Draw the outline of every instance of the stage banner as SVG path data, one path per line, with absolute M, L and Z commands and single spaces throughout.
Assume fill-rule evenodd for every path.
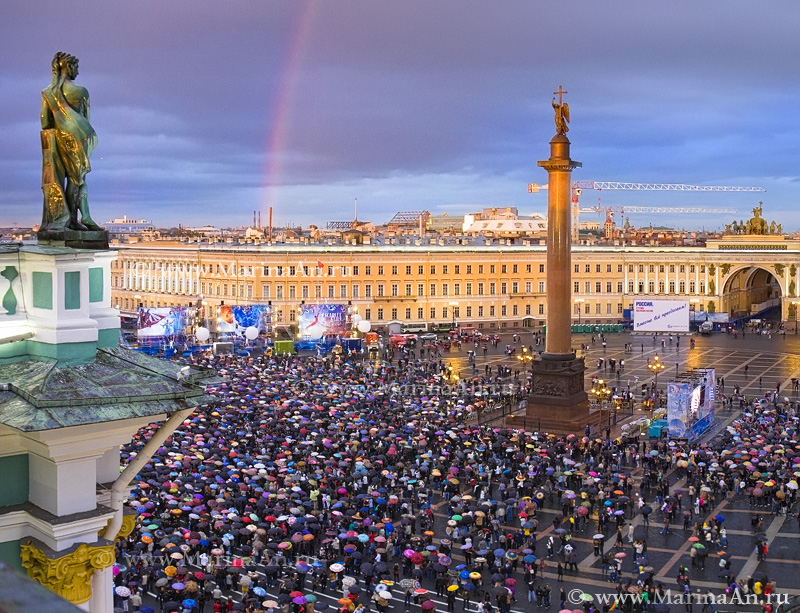
M 188 307 L 173 307 L 155 308 L 139 307 L 137 317 L 137 338 L 152 341 L 163 339 L 176 341 L 184 338 L 188 322 Z
M 347 306 L 343 304 L 308 304 L 300 306 L 299 323 L 299 336 L 314 339 L 318 339 L 324 336 L 336 336 L 344 334 L 346 330 L 346 324 Z
M 691 442 L 701 435 L 713 424 L 715 416 L 715 369 L 699 369 L 700 378 L 697 385 L 692 390 L 690 401 L 690 412 L 686 438 Z
M 268 315 L 270 307 L 266 305 L 223 305 L 219 307 L 217 323 L 217 329 L 220 334 L 233 333 L 243 333 L 245 329 L 251 326 L 257 328 L 261 332 L 267 332 L 267 327 Z
M 667 386 L 667 408 L 668 436 L 675 438 L 685 438 L 689 424 L 690 395 L 691 387 L 689 383 L 681 382 L 670 382 Z

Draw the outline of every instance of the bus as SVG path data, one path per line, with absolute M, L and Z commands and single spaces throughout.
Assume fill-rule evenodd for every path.
M 427 331 L 427 324 L 423 322 L 418 323 L 407 323 L 403 324 L 401 329 L 403 334 L 409 334 L 425 332 Z

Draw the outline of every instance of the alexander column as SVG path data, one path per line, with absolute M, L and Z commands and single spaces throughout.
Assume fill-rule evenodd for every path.
M 568 104 L 562 100 L 565 92 L 560 85 L 552 102 L 555 113 L 556 135 L 550 140 L 550 158 L 537 163 L 548 172 L 548 223 L 546 280 L 547 286 L 547 317 L 545 351 L 532 362 L 532 388 L 527 404 L 525 416 L 509 420 L 511 425 L 522 425 L 526 428 L 556 432 L 581 432 L 589 420 L 588 399 L 584 387 L 585 366 L 583 357 L 577 357 L 571 347 L 572 284 L 571 279 L 571 172 L 582 164 L 570 159 L 570 142 L 567 137 L 569 114 Z

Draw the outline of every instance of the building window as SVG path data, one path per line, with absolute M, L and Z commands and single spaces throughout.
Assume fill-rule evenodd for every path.
M 365 292 L 364 294 L 365 298 L 371 298 L 372 296 L 372 288 L 371 284 L 366 284 L 365 287 Z
M 472 274 L 472 265 L 466 265 L 466 274 Z M 456 269 L 456 275 L 457 273 L 458 275 L 458 271 Z M 458 266 L 455 268 L 458 269 Z
M 540 294 L 545 292 L 545 282 L 543 281 L 539 281 L 538 284 L 538 293 L 540 293 Z
M 424 294 L 424 284 L 420 283 L 417 286 L 417 296 L 423 296 Z
M 434 265 L 430 265 L 430 273 L 431 275 L 435 275 L 436 273 L 436 266 Z
M 407 265 L 405 268 L 405 274 L 407 275 L 411 275 L 411 265 Z
M 478 317 L 483 317 L 484 315 L 484 307 L 482 306 L 478 306 Z
M 391 311 L 391 318 L 396 321 L 398 314 L 397 308 L 392 308 Z
M 544 264 L 540 264 L 539 267 L 539 273 L 544 273 L 545 271 L 545 266 Z
M 484 265 L 480 264 L 478 266 L 478 274 L 483 274 L 484 272 Z
M 460 283 L 454 283 L 453 291 L 453 295 L 455 296 L 459 296 L 460 294 Z
M 467 318 L 472 317 L 472 308 L 471 306 L 467 306 L 466 309 L 466 316 Z
M 665 282 L 663 281 L 659 281 L 658 286 L 659 289 L 658 290 L 660 294 L 666 293 L 665 292 Z
M 380 277 L 381 276 L 384 274 L 384 267 L 381 265 L 379 265 L 377 269 L 377 273 Z
M 518 306 L 517 304 L 513 304 L 512 307 L 512 314 L 513 316 L 517 316 L 518 314 Z
M 431 307 L 430 310 L 430 319 L 433 320 L 436 318 L 436 309 L 435 307 Z
M 377 296 L 379 297 L 383 297 L 384 295 L 384 285 L 382 284 L 378 284 L 377 287 Z
M 575 264 L 574 267 L 574 272 L 576 273 L 580 273 L 580 266 L 579 264 Z
M 412 294 L 412 284 L 410 283 L 406 283 L 405 286 L 405 296 L 411 296 Z
M 383 308 L 380 308 L 380 306 L 377 310 L 377 319 L 379 320 L 383 320 Z
M 531 315 L 531 306 L 530 304 L 526 304 L 525 307 L 525 315 Z
M 670 294 L 674 294 L 675 292 L 675 282 L 674 280 L 670 280 L 669 283 L 669 292 Z
M 639 281 L 638 288 L 638 293 L 643 294 L 645 291 L 644 281 Z
M 418 265 L 418 275 L 423 275 L 424 273 L 424 266 L 422 265 Z
M 602 282 L 598 281 L 596 281 L 595 284 L 595 293 L 602 293 Z
M 417 318 L 420 320 L 424 319 L 424 312 L 422 307 L 418 307 L 417 312 Z
M 442 267 L 443 274 L 447 275 L 448 273 L 448 265 L 444 264 Z
M 695 265 L 690 265 L 690 273 L 694 273 L 696 272 L 696 268 Z
M 478 282 L 477 288 L 478 290 L 478 295 L 484 295 L 484 283 L 482 282 Z
M 352 289 L 352 298 L 359 298 L 359 285 L 357 284 L 353 284 Z
M 702 295 L 706 293 L 705 285 L 705 281 L 700 281 L 699 286 L 699 293 Z
M 634 266 L 631 264 L 629 264 L 628 267 L 628 271 L 629 273 L 633 273 L 634 271 Z
M 394 265 L 391 268 L 391 274 L 393 275 L 397 275 L 398 273 L 398 266 Z
M 472 295 L 472 284 L 471 282 L 467 282 L 465 287 L 466 293 L 468 296 Z
M 628 293 L 633 294 L 634 292 L 634 282 L 633 280 L 629 280 L 628 283 Z
M 301 289 L 301 297 L 305 299 L 310 297 L 309 296 L 309 286 L 307 285 L 303 285 Z
M 442 296 L 447 296 L 449 295 L 448 291 L 449 291 L 448 285 L 447 283 L 443 283 L 442 286 Z
M 459 275 L 460 273 L 460 265 L 454 265 L 454 273 L 455 275 Z
M 617 312 L 618 314 L 622 314 L 623 312 L 623 305 L 622 303 L 618 303 L 617 306 Z
M 329 298 L 330 299 L 334 298 L 335 294 L 334 295 L 335 289 L 333 284 L 329 284 L 327 288 L 328 299 Z
M 430 288 L 429 296 L 436 296 L 436 286 L 433 282 L 432 284 L 431 282 L 429 290 Z
M 394 283 L 391 286 L 391 295 L 394 297 L 398 296 L 399 291 L 398 284 Z
M 409 307 L 408 306 L 405 310 L 405 318 L 406 320 L 410 320 L 411 318 L 411 308 Z
M 689 283 L 689 293 L 691 294 L 695 294 L 696 285 L 694 280 L 691 280 Z
M 501 316 L 504 317 L 507 315 L 507 309 L 506 305 L 501 305 Z M 495 307 L 490 307 L 493 308 Z
M 659 265 L 659 271 L 660 273 L 664 273 L 665 271 L 665 266 L 663 265 Z
M 651 279 L 648 283 L 648 292 L 651 294 L 655 293 L 655 282 L 652 280 Z
M 511 288 L 512 293 L 516 294 L 519 293 L 519 283 L 515 281 L 516 282 L 512 282 L 512 290 Z
M 544 305 L 545 304 L 538 304 L 538 313 L 539 315 L 543 315 L 545 314 Z
M 685 281 L 680 281 L 679 284 L 679 293 L 684 295 L 686 287 L 685 282 Z
M 365 267 L 365 275 L 370 276 L 371 274 L 371 267 L 372 266 L 368 265 L 366 266 Z
M 365 311 L 365 319 L 370 320 L 371 318 L 371 308 L 366 308 Z
M 612 283 L 611 281 L 607 281 L 606 284 L 606 293 L 612 293 Z
M 584 284 L 584 290 L 586 294 L 590 294 L 591 292 L 591 282 L 589 281 L 585 281 Z
M 573 293 L 580 293 L 580 282 L 578 281 L 574 281 L 573 284 Z

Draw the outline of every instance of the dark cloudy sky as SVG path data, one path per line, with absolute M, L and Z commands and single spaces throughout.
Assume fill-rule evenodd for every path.
M 0 68 L 0 225 L 37 223 L 41 216 L 39 126 L 40 90 L 49 83 L 51 57 L 60 49 L 80 57 L 79 82 L 91 91 L 93 125 L 99 138 L 88 179 L 91 211 L 99 223 L 121 215 L 151 219 L 156 225 L 247 225 L 254 211 L 274 207 L 275 223 L 318 223 L 351 219 L 357 197 L 359 218 L 385 223 L 399 209 L 459 213 L 490 206 L 517 206 L 523 214 L 546 211 L 546 193 L 528 194 L 526 184 L 548 179 L 535 162 L 548 156 L 548 142 L 554 132 L 551 94 L 560 83 L 570 93 L 572 157 L 583 163 L 573 179 L 766 187 L 766 194 L 742 193 L 584 191 L 582 206 L 609 205 L 733 207 L 743 219 L 762 198 L 766 217 L 781 222 L 786 230 L 800 230 L 797 208 L 800 189 L 800 8 L 796 2 L 711 1 L 488 0 L 190 0 L 40 0 L 7 3 L 0 26 L 5 53 Z M 632 222 L 717 229 L 732 216 L 635 215 Z

